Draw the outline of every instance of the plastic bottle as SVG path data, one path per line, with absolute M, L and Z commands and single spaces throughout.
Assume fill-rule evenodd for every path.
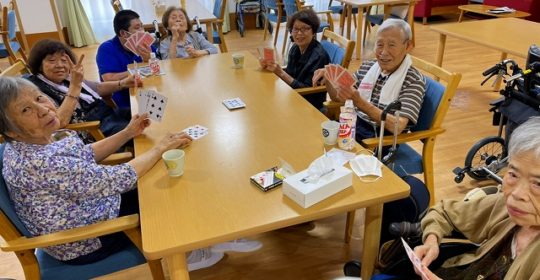
M 149 64 L 149 66 L 153 75 L 159 75 L 161 71 L 160 68 L 160 60 L 157 58 L 155 53 L 153 51 L 150 55 Z
M 357 118 L 352 100 L 346 100 L 345 105 L 341 107 L 341 111 L 339 119 L 340 124 L 338 136 L 338 144 L 339 148 L 346 150 L 350 150 L 354 148 L 355 144 L 355 140 L 356 118 Z

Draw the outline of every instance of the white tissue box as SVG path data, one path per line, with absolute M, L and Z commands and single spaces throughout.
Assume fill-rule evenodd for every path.
M 333 172 L 322 177 L 315 183 L 307 183 L 301 182 L 302 179 L 308 176 L 308 169 L 304 170 L 294 175 L 285 178 L 283 182 L 283 194 L 305 208 L 309 207 L 319 202 L 324 199 L 333 195 L 347 188 L 352 185 L 352 172 L 347 168 L 338 165 Z

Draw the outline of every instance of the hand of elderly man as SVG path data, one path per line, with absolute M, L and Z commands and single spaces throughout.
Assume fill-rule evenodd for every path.
M 159 145 L 159 149 L 163 152 L 164 152 L 171 149 L 178 148 L 182 148 L 187 146 L 192 142 L 192 138 L 184 132 L 172 133 L 168 132 L 163 138 L 158 145 Z
M 415 254 L 422 260 L 422 265 L 426 266 L 427 267 L 428 266 L 438 257 L 439 253 L 439 245 L 437 240 L 437 236 L 433 234 L 429 234 L 425 241 L 424 240 L 424 244 L 416 247 L 414 249 Z
M 344 87 L 336 83 L 335 88 L 337 93 L 337 97 L 341 100 L 346 101 L 344 100 L 350 99 L 356 102 L 358 98 L 362 98 L 359 95 L 358 91 L 352 86 L 346 87 Z

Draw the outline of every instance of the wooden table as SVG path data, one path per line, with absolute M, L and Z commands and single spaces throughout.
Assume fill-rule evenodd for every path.
M 499 7 L 495 6 L 486 5 L 478 4 L 470 4 L 468 5 L 462 5 L 458 7 L 460 10 L 460 15 L 458 21 L 458 22 L 462 22 L 463 16 L 465 12 L 469 12 L 489 16 L 500 18 L 511 17 L 521 18 L 530 16 L 530 14 L 526 12 L 520 11 L 517 10 L 511 13 L 508 13 L 496 14 L 488 12 L 488 11 Z
M 358 8 L 357 18 L 356 37 L 356 59 L 360 60 L 364 42 L 363 43 L 362 34 L 364 22 L 364 16 L 362 12 L 364 8 L 368 8 L 372 6 L 383 5 L 385 6 L 384 12 L 385 14 L 384 19 L 388 18 L 390 13 L 390 7 L 394 6 L 403 5 L 409 5 L 408 16 L 408 22 L 411 27 L 414 39 L 414 15 L 413 13 L 416 0 L 336 0 L 343 3 L 344 3 L 347 15 L 353 15 L 352 14 L 352 10 L 353 6 Z M 346 36 L 349 40 L 351 37 L 351 17 L 347 16 L 347 34 Z
M 162 0 L 165 4 L 165 8 L 156 10 L 150 0 L 138 0 L 136 1 L 131 1 L 131 6 L 126 8 L 131 9 L 139 13 L 141 20 L 145 26 L 145 29 L 154 29 L 152 22 L 156 19 L 162 28 L 161 22 L 163 14 L 166 8 L 170 6 L 185 7 L 185 8 L 190 19 L 193 19 L 196 15 L 201 23 L 206 25 L 207 33 L 212 35 L 212 23 L 218 20 L 211 11 L 204 7 L 202 3 L 198 0 Z M 208 36 L 209 43 L 213 43 L 213 36 Z
M 166 258 L 172 279 L 188 279 L 185 252 L 218 243 L 265 232 L 366 207 L 366 215 L 362 261 L 363 265 L 362 276 L 369 280 L 377 256 L 381 223 L 382 203 L 408 196 L 409 187 L 389 169 L 384 168 L 382 178 L 373 183 L 362 183 L 355 175 L 353 186 L 307 209 L 301 207 L 283 195 L 280 187 L 265 193 L 250 183 L 249 177 L 279 163 L 279 158 L 285 159 L 298 171 L 307 168 L 310 162 L 323 154 L 323 145 L 320 124 L 327 118 L 272 73 L 260 71 L 258 61 L 250 53 L 245 53 L 245 68 L 233 70 L 231 54 L 225 53 L 186 60 L 175 59 L 162 61 L 163 76 L 151 77 L 144 80 L 145 88 L 154 87 L 169 99 L 162 123 L 155 123 L 146 130 L 144 135 L 135 139 L 135 154 L 140 155 L 158 142 L 167 131 L 178 131 L 192 125 L 199 124 L 209 129 L 209 134 L 193 143 L 185 149 L 186 154 L 184 175 L 178 178 L 168 177 L 164 164 L 160 162 L 138 181 L 143 249 L 145 256 L 151 259 Z M 229 111 L 222 105 L 222 100 L 239 96 L 247 105 L 244 109 Z M 137 112 L 137 101 L 132 91 L 131 100 L 133 112 Z
M 498 18 L 476 21 L 470 21 L 459 23 L 451 23 L 445 24 L 433 25 L 429 28 L 436 32 L 440 33 L 435 65 L 442 66 L 446 40 L 447 36 L 454 37 L 500 51 L 501 51 L 501 60 L 506 60 L 508 53 L 520 57 L 527 58 L 528 50 L 531 45 L 540 43 L 540 23 L 530 21 L 516 18 Z M 500 85 L 500 80 L 494 88 L 497 91 Z M 464 57 L 468 54 L 463 54 Z

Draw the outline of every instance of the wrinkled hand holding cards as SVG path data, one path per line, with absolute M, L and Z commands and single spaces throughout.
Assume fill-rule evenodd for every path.
M 346 70 L 346 69 L 339 65 L 334 64 L 330 64 L 325 66 L 325 68 L 329 75 L 330 79 L 329 81 L 334 85 L 339 85 L 342 87 L 348 88 L 352 86 L 356 83 L 356 80 L 353 75 Z
M 200 125 L 193 125 L 195 126 L 191 126 L 183 130 L 186 134 L 187 134 L 194 140 L 200 139 L 208 134 L 208 128 L 205 127 Z
M 137 94 L 138 100 L 138 109 L 139 115 L 146 113 L 148 113 L 150 119 L 161 122 L 164 114 L 167 103 L 167 97 L 160 94 L 154 90 L 150 90 L 140 89 Z
M 424 273 L 421 260 L 418 257 L 407 243 L 402 237 L 401 240 L 408 256 L 414 266 L 418 272 L 420 272 L 423 279 L 429 279 L 425 273 Z

